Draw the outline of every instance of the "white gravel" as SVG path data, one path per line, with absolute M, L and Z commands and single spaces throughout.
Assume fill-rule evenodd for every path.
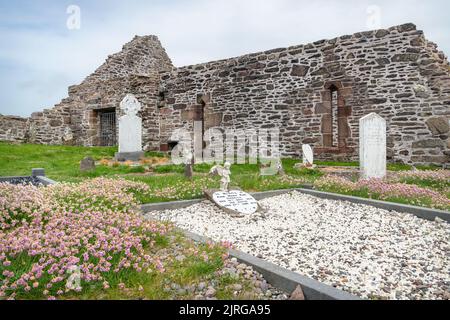
M 450 299 L 450 224 L 440 221 L 430 222 L 414 216 L 341 201 L 326 200 L 299 193 L 291 193 L 259 201 L 265 211 L 245 218 L 234 218 L 223 212 L 210 202 L 206 201 L 184 209 L 154 212 L 148 217 L 164 220 L 170 220 L 183 229 L 212 238 L 217 241 L 230 241 L 238 249 L 315 279 L 365 298 L 380 299 Z

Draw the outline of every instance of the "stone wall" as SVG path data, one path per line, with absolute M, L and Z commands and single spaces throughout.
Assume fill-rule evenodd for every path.
M 283 156 L 300 156 L 302 143 L 312 144 L 317 158 L 354 160 L 358 158 L 359 118 L 374 111 L 387 120 L 388 134 L 388 160 L 409 163 L 429 163 L 442 164 L 450 162 L 450 69 L 446 57 L 412 23 L 388 29 L 357 33 L 329 40 L 323 40 L 308 44 L 250 54 L 234 58 L 178 68 L 175 68 L 156 36 L 136 37 L 124 46 L 121 52 L 109 56 L 105 63 L 79 85 L 69 87 L 69 96 L 53 108 L 36 113 L 29 119 L 0 117 L 0 140 L 25 141 L 46 144 L 69 144 L 89 146 L 100 145 L 100 115 L 104 112 L 115 112 L 120 117 L 119 103 L 128 92 L 134 94 L 142 104 L 144 150 L 169 150 L 170 136 L 175 129 L 183 127 L 192 131 L 193 119 L 203 119 L 205 128 L 263 129 L 279 127 Z
M 117 117 L 120 117 L 119 102 L 129 93 L 133 93 L 143 105 L 142 115 L 145 125 L 143 135 L 146 149 L 154 149 L 159 147 L 159 127 L 156 109 L 159 90 L 159 71 L 168 70 L 173 67 L 170 59 L 161 45 L 157 37 L 153 36 L 136 37 L 124 46 L 121 52 L 109 56 L 105 63 L 79 85 L 69 87 L 69 96 L 62 101 L 52 109 L 33 114 L 30 120 L 30 142 L 45 144 L 69 144 L 89 146 L 100 145 L 99 128 L 99 113 L 106 111 L 116 111 Z
M 0 114 L 0 141 L 15 142 L 24 142 L 27 140 L 28 130 L 28 119 L 14 116 L 4 116 Z
M 179 68 L 162 74 L 161 91 L 165 93 L 159 107 L 161 143 L 165 147 L 173 130 L 180 127 L 185 127 L 191 130 L 193 121 L 199 108 L 204 108 L 205 127 L 227 127 L 241 129 L 279 127 L 283 156 L 300 156 L 302 143 L 312 144 L 317 157 L 324 159 L 343 159 L 356 160 L 358 156 L 358 124 L 361 117 L 374 111 L 386 119 L 388 124 L 388 160 L 409 163 L 449 163 L 450 77 L 448 62 L 444 56 L 412 23 L 388 29 L 358 33 L 329 40 L 323 40 L 310 44 L 262 52 L 224 60 Z

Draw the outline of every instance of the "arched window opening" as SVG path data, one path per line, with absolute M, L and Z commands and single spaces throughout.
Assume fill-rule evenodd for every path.
M 347 140 L 350 134 L 348 123 L 348 118 L 351 112 L 351 108 L 346 105 L 345 94 L 348 94 L 349 89 L 343 87 L 339 81 L 326 84 L 322 96 L 321 108 L 318 109 L 319 114 L 322 114 L 321 128 L 322 136 L 322 147 L 318 150 L 327 153 L 338 153 L 347 152 Z
M 331 113 L 330 111 L 331 119 L 331 145 L 328 147 L 337 147 L 338 145 L 338 89 L 336 86 L 332 85 L 330 88 L 331 104 Z

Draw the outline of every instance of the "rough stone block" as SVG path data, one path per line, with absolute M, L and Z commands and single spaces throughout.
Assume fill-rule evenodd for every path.
M 424 149 L 428 148 L 432 148 L 443 147 L 443 141 L 439 139 L 425 139 L 427 140 L 417 141 L 412 144 L 413 149 L 414 148 L 424 148 Z
M 305 77 L 309 70 L 309 66 L 303 65 L 294 65 L 292 68 L 291 76 L 300 77 Z
M 448 133 L 450 130 L 450 120 L 445 117 L 434 117 L 427 120 L 426 123 L 428 127 L 433 134 L 434 135 L 442 135 Z

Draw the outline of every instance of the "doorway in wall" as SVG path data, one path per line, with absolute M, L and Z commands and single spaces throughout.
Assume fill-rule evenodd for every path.
M 340 81 L 332 81 L 327 83 L 321 92 L 322 100 L 320 104 L 320 108 L 316 109 L 317 114 L 321 116 L 322 146 L 315 148 L 315 152 L 319 155 L 321 154 L 336 155 L 342 155 L 351 154 L 354 150 L 354 148 L 348 145 L 348 139 L 351 138 L 351 131 L 349 125 L 349 120 L 352 110 L 351 106 L 347 105 L 347 100 L 351 95 L 351 87 L 344 87 Z
M 100 128 L 100 146 L 113 146 L 117 145 L 117 141 L 116 132 L 117 129 L 116 124 L 116 114 L 115 110 L 110 110 L 106 111 L 99 112 Z
M 201 141 L 202 148 L 205 148 L 206 146 L 205 140 L 204 142 L 203 139 L 205 132 L 205 111 L 206 103 L 202 100 L 201 99 L 200 104 L 196 105 L 194 111 L 194 118 L 193 116 L 194 123 L 197 122 L 201 123 L 201 131 L 202 143 Z

